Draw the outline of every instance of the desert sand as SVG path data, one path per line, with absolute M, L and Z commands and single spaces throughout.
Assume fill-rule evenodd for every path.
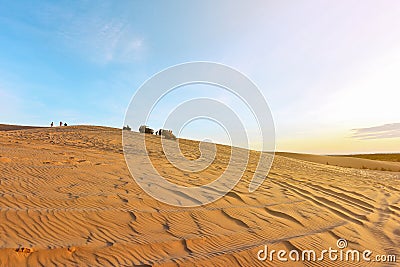
M 389 171 L 400 172 L 400 162 L 396 162 L 376 160 L 367 159 L 363 158 L 359 158 L 348 156 L 336 156 L 320 155 L 304 154 L 283 152 L 279 152 L 276 154 L 286 157 L 307 161 L 323 164 L 330 165 L 352 168 L 364 169 L 377 170 Z
M 273 166 L 267 178 L 257 191 L 249 194 L 248 186 L 255 168 L 257 152 L 252 151 L 249 163 L 242 178 L 232 191 L 220 200 L 204 206 L 192 208 L 179 208 L 159 202 L 148 195 L 135 183 L 126 166 L 121 143 L 121 130 L 106 127 L 78 126 L 55 128 L 19 128 L 2 126 L 0 132 L 0 266 L 133 266 L 180 266 L 396 266 L 396 263 L 336 262 L 327 261 L 313 262 L 265 262 L 257 260 L 257 252 L 267 244 L 271 249 L 299 250 L 312 249 L 319 251 L 331 247 L 335 248 L 338 238 L 346 238 L 349 249 L 370 250 L 375 254 L 398 254 L 397 265 L 400 259 L 400 172 L 339 167 L 348 165 L 348 158 L 337 158 L 328 165 L 325 158 L 320 162 L 288 156 L 276 155 Z M 171 180 L 181 184 L 197 184 L 214 179 L 224 170 L 232 148 L 218 144 L 217 158 L 210 167 L 200 173 L 184 173 L 171 167 L 162 152 L 159 137 L 151 136 L 148 143 L 149 154 L 153 163 Z M 198 142 L 179 139 L 183 153 L 187 158 L 194 159 L 199 157 Z M 367 164 L 364 159 L 353 159 L 351 167 L 361 167 Z M 381 167 L 382 162 L 367 162 Z

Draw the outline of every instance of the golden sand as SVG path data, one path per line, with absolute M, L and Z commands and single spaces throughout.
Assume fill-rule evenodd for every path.
M 76 126 L 59 128 L 3 129 L 0 134 L 0 266 L 110 266 L 154 265 L 177 266 L 314 266 L 365 266 L 366 262 L 332 262 L 325 260 L 321 262 L 262 262 L 257 259 L 257 252 L 266 245 L 273 249 L 297 250 L 312 249 L 316 251 L 335 247 L 338 238 L 346 238 L 349 249 L 370 250 L 375 254 L 397 254 L 400 261 L 400 173 L 365 169 L 345 168 L 331 164 L 311 162 L 300 158 L 277 156 L 268 177 L 256 192 L 248 193 L 248 186 L 255 168 L 254 162 L 250 162 L 241 180 L 233 190 L 220 200 L 204 206 L 192 208 L 180 208 L 161 203 L 144 193 L 131 177 L 124 159 L 121 143 L 121 130 L 105 127 Z M 230 147 L 218 146 L 217 160 L 203 172 L 186 174 L 172 168 L 162 154 L 159 137 L 149 137 L 149 154 L 153 163 L 170 179 L 182 184 L 201 183 L 217 177 L 223 170 L 230 152 Z M 180 140 L 184 155 L 192 160 L 199 157 L 196 141 Z M 360 166 L 368 164 L 362 159 L 353 159 L 353 165 L 361 160 Z M 387 264 L 373 263 L 369 266 L 391 266 Z M 341 166 L 348 164 L 348 159 L 344 158 Z M 255 158 L 257 152 L 252 151 L 251 159 Z

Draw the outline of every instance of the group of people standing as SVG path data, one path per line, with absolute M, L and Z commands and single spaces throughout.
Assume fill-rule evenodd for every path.
M 167 130 L 161 129 L 155 132 L 157 133 L 154 134 L 159 135 L 161 136 L 162 135 L 168 134 L 172 134 L 172 130 Z
M 164 138 L 176 140 L 176 136 L 172 133 L 172 130 L 159 129 L 159 130 L 155 132 L 156 135 L 166 137 Z M 150 134 L 154 134 L 154 130 L 150 128 L 145 125 L 141 125 L 139 128 L 139 132 L 142 133 Z M 124 129 L 127 129 L 125 126 Z
M 176 140 L 176 136 L 172 133 L 172 130 L 167 130 L 161 129 L 155 132 L 157 133 L 154 134 L 161 136 L 166 137 L 164 138 Z
M 59 124 L 60 127 L 65 126 L 67 126 L 67 123 L 65 123 L 63 124 L 61 120 Z M 51 127 L 55 126 L 54 125 L 54 122 L 51 122 Z

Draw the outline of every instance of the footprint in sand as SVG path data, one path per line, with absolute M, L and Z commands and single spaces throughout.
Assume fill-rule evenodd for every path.
M 0 162 L 3 163 L 9 163 L 13 161 L 11 159 L 6 157 L 1 157 L 0 155 Z
M 76 251 L 76 248 L 72 246 L 70 246 L 66 249 L 71 253 L 72 253 Z
M 56 165 L 64 165 L 64 163 L 63 162 L 55 161 L 44 161 L 43 164 Z
M 91 164 L 91 161 L 83 159 L 75 161 L 80 164 Z
M 29 248 L 22 247 L 18 248 L 14 251 L 21 253 L 30 253 L 34 252 L 33 248 Z

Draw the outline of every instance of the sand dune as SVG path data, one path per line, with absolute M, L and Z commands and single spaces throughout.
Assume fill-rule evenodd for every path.
M 332 156 L 320 155 L 304 154 L 284 152 L 279 152 L 276 154 L 286 157 L 291 158 L 323 164 L 330 165 L 352 168 L 365 169 L 376 170 L 389 171 L 400 172 L 400 162 L 396 162 L 375 160 L 367 159 L 363 158 L 359 158 L 348 156 Z
M 4 124 L 0 124 L 0 131 L 12 131 L 17 130 L 30 129 L 34 129 L 39 128 L 41 127 L 29 126 L 12 125 Z
M 347 155 L 347 157 L 363 158 L 367 159 L 384 161 L 399 162 L 400 162 L 400 154 L 398 153 L 376 153 L 374 154 L 355 154 Z
M 266 245 L 275 250 L 295 250 L 336 248 L 337 238 L 346 238 L 349 249 L 370 250 L 375 254 L 400 254 L 400 173 L 390 172 L 332 166 L 334 161 L 327 165 L 325 158 L 320 164 L 301 158 L 276 156 L 272 170 L 265 181 L 255 193 L 248 193 L 248 186 L 255 169 L 257 152 L 251 152 L 251 159 L 240 181 L 233 190 L 220 200 L 204 206 L 192 208 L 179 208 L 161 203 L 146 194 L 133 180 L 126 166 L 122 151 L 120 130 L 105 127 L 75 126 L 58 128 L 40 128 L 0 131 L 0 266 L 51 266 L 56 265 L 79 266 L 194 266 L 367 266 L 366 262 L 334 262 L 326 260 L 318 262 L 262 262 L 257 259 L 257 252 Z M 200 184 L 222 173 L 229 157 L 230 147 L 218 145 L 217 158 L 209 168 L 199 173 L 185 173 L 173 168 L 162 154 L 159 137 L 151 136 L 148 140 L 148 147 L 151 160 L 168 179 L 186 185 Z M 199 158 L 198 144 L 194 141 L 180 140 L 184 156 L 193 159 Z M 396 266 L 396 263 L 370 263 L 369 266 Z M 138 161 L 145 156 L 137 153 Z

